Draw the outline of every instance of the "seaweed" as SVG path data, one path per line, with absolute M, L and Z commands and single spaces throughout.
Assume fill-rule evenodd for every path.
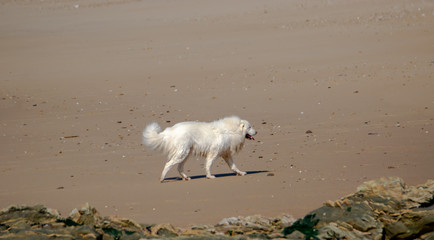
M 115 240 L 117 240 L 121 239 L 122 235 L 122 231 L 118 230 L 114 228 L 108 227 L 103 227 L 102 229 L 104 232 L 105 233 L 112 236 Z
M 69 218 L 65 219 L 57 219 L 56 222 L 60 222 L 65 224 L 65 225 L 69 227 L 72 226 L 82 226 L 83 224 L 78 223 Z
M 318 235 L 318 231 L 319 230 L 315 229 L 315 225 L 319 222 L 319 219 L 315 219 L 315 214 L 307 214 L 303 219 L 299 219 L 290 226 L 285 228 L 282 232 L 282 233 L 285 237 L 295 231 L 298 231 L 304 234 L 306 240 L 312 239 L 319 240 L 319 238 L 315 237 Z

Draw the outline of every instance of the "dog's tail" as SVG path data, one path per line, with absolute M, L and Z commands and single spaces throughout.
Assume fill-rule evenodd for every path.
M 142 137 L 143 144 L 153 150 L 164 150 L 164 145 L 163 136 L 159 133 L 162 131 L 158 123 L 154 122 L 148 125 L 147 125 L 142 134 L 143 138 Z

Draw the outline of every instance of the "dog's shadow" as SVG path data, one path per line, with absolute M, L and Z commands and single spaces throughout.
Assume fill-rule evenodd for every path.
M 236 173 L 223 173 L 219 174 L 215 174 L 214 176 L 217 178 L 227 177 L 232 176 L 236 176 Z M 261 173 L 266 173 L 270 171 L 265 170 L 263 171 L 249 171 L 245 172 L 247 173 L 246 175 L 256 174 Z M 169 178 L 165 178 L 165 181 L 182 181 L 182 178 L 180 177 L 173 177 Z M 195 176 L 190 176 L 191 180 L 200 179 L 206 178 L 206 175 L 199 175 Z

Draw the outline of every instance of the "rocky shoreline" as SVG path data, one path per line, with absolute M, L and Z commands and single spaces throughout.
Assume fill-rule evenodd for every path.
M 195 225 L 187 229 L 178 228 L 169 224 L 155 224 L 149 225 L 139 224 L 132 220 L 118 217 L 102 217 L 95 208 L 86 203 L 82 208 L 73 210 L 67 218 L 61 217 L 57 210 L 47 208 L 41 205 L 31 206 L 11 206 L 0 211 L 0 239 L 101 239 L 105 240 L 118 239 L 247 239 L 388 239 L 434 239 L 434 180 L 429 180 L 424 184 L 416 186 L 407 186 L 402 179 L 394 177 L 364 182 L 355 193 L 347 196 L 333 202 L 328 200 L 322 207 L 311 212 L 302 219 L 297 220 L 288 215 L 271 218 L 266 218 L 258 215 L 245 217 L 232 217 L 224 219 L 214 226 L 206 225 Z

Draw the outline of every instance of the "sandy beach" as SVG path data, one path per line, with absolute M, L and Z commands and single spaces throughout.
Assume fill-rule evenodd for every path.
M 413 186 L 434 178 L 434 1 L 381 0 L 377 1 L 347 0 L 268 1 L 260 0 L 223 1 L 81 0 L 2 0 L 0 4 L 0 209 L 15 204 L 43 204 L 67 216 L 72 209 L 87 203 L 97 208 L 101 215 L 115 215 L 130 218 L 142 223 L 169 223 L 179 226 L 216 223 L 225 217 L 254 215 L 276 216 L 286 213 L 299 218 L 328 200 L 334 200 L 351 193 L 364 181 L 397 175 Z M 175 168 L 169 172 L 165 184 L 158 181 L 166 156 L 142 146 L 141 133 L 148 123 L 156 121 L 164 128 L 182 121 L 211 121 L 230 115 L 237 115 L 249 121 L 259 132 L 254 141 L 247 141 L 242 152 L 234 157 L 237 166 L 249 174 L 235 177 L 222 159 L 215 162 L 212 171 L 218 178 L 206 180 L 203 159 L 191 158 L 185 167 L 192 180 L 187 182 L 181 181 Z

